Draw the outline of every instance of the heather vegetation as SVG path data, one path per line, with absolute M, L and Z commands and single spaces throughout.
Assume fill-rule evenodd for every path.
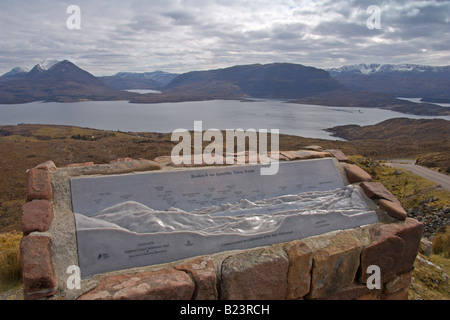
M 22 233 L 16 231 L 12 232 L 0 233 L 0 289 L 1 287 L 0 293 L 3 291 L 14 287 L 20 285 L 21 281 L 21 270 L 20 257 L 19 244 L 22 237 Z

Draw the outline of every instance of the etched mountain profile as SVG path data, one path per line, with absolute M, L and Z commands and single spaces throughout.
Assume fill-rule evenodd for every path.
M 164 232 L 196 232 L 202 234 L 227 234 L 232 233 L 248 235 L 271 231 L 279 227 L 287 216 L 308 215 L 314 214 L 323 215 L 334 212 L 347 216 L 370 213 L 370 209 L 354 186 L 350 185 L 343 188 L 327 191 L 308 192 L 295 195 L 288 195 L 255 201 L 254 202 L 244 199 L 234 203 L 228 203 L 217 206 L 211 206 L 187 212 L 176 208 L 169 208 L 165 210 L 154 210 L 144 205 L 134 201 L 127 201 L 100 211 L 90 217 L 75 212 L 77 226 L 77 230 L 102 229 L 115 229 L 144 234 Z

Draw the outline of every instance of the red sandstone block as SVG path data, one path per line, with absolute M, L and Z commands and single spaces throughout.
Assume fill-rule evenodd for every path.
M 388 213 L 388 215 L 396 219 L 403 221 L 407 218 L 407 213 L 403 208 L 398 202 L 393 202 L 389 200 L 381 199 L 379 202 L 379 207 L 383 210 Z
M 54 215 L 53 205 L 51 201 L 47 200 L 35 200 L 25 203 L 22 207 L 22 215 L 21 219 L 22 229 L 24 235 L 28 235 L 30 233 L 35 231 L 44 232 L 48 231 L 50 224 L 53 219 Z
M 303 160 L 321 158 L 331 157 L 331 153 L 322 151 L 302 150 L 297 150 L 299 151 L 281 151 L 280 153 L 285 157 L 291 160 Z
M 348 163 L 349 161 L 348 157 L 341 151 L 339 150 L 333 149 L 329 149 L 324 151 L 328 152 L 335 158 L 340 162 L 343 162 Z
M 382 295 L 381 298 L 383 300 L 408 300 L 409 288 L 407 287 L 389 295 Z
M 52 188 L 51 184 L 50 175 L 48 171 L 42 170 L 35 168 L 33 168 L 27 171 L 27 201 L 38 200 L 44 199 L 45 200 L 52 200 Z
M 74 175 L 78 175 L 113 174 L 121 174 L 135 172 L 144 171 L 159 170 L 162 168 L 160 164 L 156 162 L 148 160 L 134 160 L 130 161 L 119 161 L 108 164 L 96 164 L 86 165 L 79 167 L 68 167 L 70 174 Z
M 289 261 L 285 254 L 279 251 L 255 249 L 256 250 L 236 254 L 225 259 L 222 263 L 222 270 L 220 286 L 221 299 L 226 300 L 285 300 L 287 292 L 287 277 L 289 265 Z
M 375 289 L 370 289 L 365 285 L 360 284 L 355 282 L 348 286 L 341 289 L 337 292 L 331 296 L 325 297 L 320 300 L 378 300 L 381 294 L 381 290 Z
M 367 278 L 372 274 L 367 274 L 367 268 L 372 265 L 380 267 L 382 282 L 390 281 L 399 274 L 411 271 L 413 268 L 414 261 L 417 255 L 424 225 L 413 219 L 408 218 L 403 222 L 394 223 L 377 226 L 370 230 L 371 242 L 361 253 L 360 278 L 360 282 L 364 284 L 367 282 Z
M 82 163 L 77 163 L 69 164 L 65 167 L 69 168 L 73 168 L 80 167 L 90 166 L 94 165 L 94 162 L 86 162 Z
M 323 147 L 318 145 L 309 145 L 301 148 L 304 150 L 320 151 L 323 151 Z
M 393 280 L 386 283 L 383 288 L 383 295 L 388 296 L 393 294 L 403 289 L 408 288 L 411 284 L 412 277 L 412 273 L 408 272 L 400 275 L 393 279 Z
M 57 168 L 53 161 L 47 161 L 45 162 L 40 164 L 35 167 L 36 168 L 41 170 L 52 171 L 56 171 L 57 169 Z
M 217 283 L 217 278 L 213 261 L 211 257 L 200 257 L 191 260 L 181 265 L 175 267 L 176 270 L 187 272 L 191 276 L 195 283 L 196 287 L 193 298 L 195 300 L 218 300 Z
M 355 299 L 357 300 L 380 300 L 381 298 L 381 294 L 380 290 L 373 289 L 374 290 L 370 290 L 372 291 L 368 293 L 360 296 Z
M 126 158 L 119 158 L 115 160 L 110 161 L 109 163 L 111 164 L 119 162 L 129 162 L 133 161 L 133 159 L 128 157 L 124 157 Z
M 388 190 L 385 187 L 382 183 L 378 182 L 364 182 L 360 184 L 360 186 L 368 197 L 372 199 L 384 199 L 400 204 L 400 203 L 396 197 Z
M 366 171 L 355 165 L 346 163 L 344 164 L 344 168 L 348 180 L 350 184 L 361 182 L 368 182 L 372 181 L 372 177 Z
M 156 158 L 152 161 L 159 163 L 167 164 L 172 162 L 172 157 L 170 156 L 161 156 Z
M 268 155 L 270 158 L 275 160 L 282 161 L 287 161 L 290 159 L 286 157 L 280 152 L 278 152 L 272 151 L 274 152 L 269 152 Z
M 402 273 L 411 271 L 413 269 L 413 265 L 417 256 L 424 228 L 424 225 L 416 220 L 411 218 L 407 218 L 401 228 L 399 228 L 395 235 L 399 236 L 405 243 L 405 248 L 402 254 L 403 261 L 405 266 L 405 268 L 396 273 L 398 275 Z
M 195 288 L 195 286 L 188 274 L 182 271 L 178 271 L 171 268 L 167 268 L 159 271 L 138 273 L 134 274 L 128 274 L 106 277 L 101 282 L 96 288 L 80 297 L 79 300 L 188 300 L 192 298 Z
M 351 233 L 343 231 L 339 233 L 330 241 L 326 247 L 315 252 L 312 265 L 311 289 L 305 298 L 312 299 L 320 299 L 331 296 L 343 288 L 351 285 L 354 281 L 359 267 L 361 250 L 361 243 Z
M 51 241 L 50 237 L 44 236 L 25 236 L 22 240 L 20 246 L 23 284 L 24 294 L 24 298 L 28 300 L 32 300 L 44 298 L 55 294 L 57 289 L 57 283 L 56 276 L 51 257 Z
M 289 300 L 294 300 L 301 299 L 310 291 L 311 279 L 311 272 L 313 261 L 313 250 L 305 243 L 301 241 L 288 242 L 284 247 L 284 249 L 287 254 L 289 261 L 289 266 L 287 278 L 287 286 L 288 284 L 286 299 Z

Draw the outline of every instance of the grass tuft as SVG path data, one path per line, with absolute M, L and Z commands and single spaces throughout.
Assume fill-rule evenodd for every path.
M 8 290 L 8 289 L 16 286 L 21 283 L 21 271 L 20 248 L 20 242 L 22 238 L 22 232 L 8 232 L 0 234 L 0 291 Z
M 446 258 L 450 258 L 450 228 L 446 227 L 446 231 L 443 233 L 438 233 L 433 241 L 433 253 L 441 255 Z

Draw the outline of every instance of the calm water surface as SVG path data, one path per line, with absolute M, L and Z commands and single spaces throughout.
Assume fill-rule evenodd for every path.
M 275 100 L 259 100 L 251 102 L 215 100 L 211 101 L 149 104 L 132 104 L 124 101 L 61 103 L 49 103 L 37 102 L 13 105 L 0 105 L 0 125 L 15 125 L 21 123 L 52 124 L 80 126 L 99 129 L 141 132 L 170 132 L 182 128 L 192 130 L 195 121 L 199 120 L 203 121 L 203 130 L 215 128 L 220 129 L 279 129 L 281 133 L 307 137 L 337 140 L 322 129 L 348 124 L 371 125 L 392 118 L 404 117 L 411 118 L 436 118 L 410 115 L 379 109 L 331 107 L 293 104 Z M 450 121 L 449 116 L 441 117 Z

